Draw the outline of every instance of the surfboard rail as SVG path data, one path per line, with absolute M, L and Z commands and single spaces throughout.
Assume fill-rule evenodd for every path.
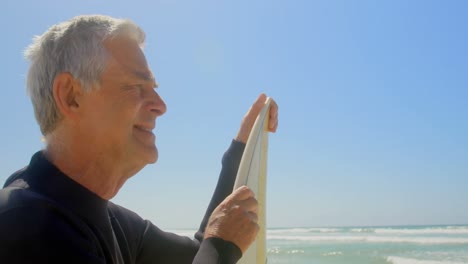
M 268 143 L 268 129 L 269 111 L 271 99 L 267 98 L 265 104 L 257 117 L 249 136 L 239 167 L 234 186 L 234 190 L 244 185 L 252 189 L 258 202 L 258 224 L 260 228 L 256 239 L 239 260 L 238 264 L 263 264 L 267 263 L 266 248 L 266 185 L 267 165 Z

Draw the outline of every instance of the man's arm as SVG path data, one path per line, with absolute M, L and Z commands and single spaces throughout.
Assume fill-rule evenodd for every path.
M 222 264 L 236 263 L 243 253 L 234 243 L 215 237 L 203 239 L 205 227 L 213 211 L 227 196 L 231 194 L 240 161 L 245 145 L 244 143 L 233 141 L 223 157 L 222 166 L 217 188 L 216 188 L 195 240 L 160 230 L 160 229 L 150 222 L 142 219 L 136 214 L 124 208 L 111 203 L 110 208 L 116 216 L 126 236 L 126 240 L 129 241 L 128 248 L 132 255 L 136 257 L 135 262 L 139 264 L 154 263 L 177 263 Z
M 202 241 L 208 221 L 215 208 L 229 195 L 232 193 L 235 180 L 244 149 L 245 149 L 245 143 L 233 140 L 230 147 L 225 153 L 222 160 L 222 167 L 214 193 L 206 211 L 203 219 L 200 225 L 199 229 L 195 235 L 195 238 L 200 241 Z
M 230 147 L 223 157 L 222 162 L 222 168 L 217 185 L 205 214 L 198 231 L 195 236 L 198 240 L 202 241 L 210 217 L 215 209 L 220 205 L 222 201 L 232 193 L 237 173 L 244 149 L 249 136 L 256 119 L 264 105 L 267 98 L 265 94 L 261 94 L 259 96 L 245 115 L 241 123 L 240 128 L 235 138 L 232 142 Z M 275 101 L 272 100 L 269 111 L 270 115 L 268 121 L 269 125 L 268 130 L 271 132 L 276 132 L 278 125 L 278 107 Z
M 205 239 L 201 242 L 195 239 L 163 231 L 149 221 L 144 220 L 135 213 L 129 210 L 114 204 L 110 203 L 110 209 L 117 220 L 113 227 L 120 244 L 124 245 L 124 251 L 128 252 L 129 259 L 128 263 L 146 264 L 161 263 L 169 263 L 188 264 L 192 263 L 203 264 L 225 264 L 236 263 L 242 254 L 239 248 L 232 243 L 218 238 L 211 238 Z
M 218 238 L 224 241 L 231 242 L 244 253 L 254 240 L 259 229 L 257 213 L 258 205 L 253 192 L 248 188 L 244 186 L 236 190 L 231 194 L 242 155 L 241 154 L 233 157 L 226 154 L 223 159 L 223 168 L 215 191 L 199 230 L 196 235 L 197 239 L 205 239 Z M 267 98 L 265 94 L 261 94 L 254 103 L 243 118 L 239 131 L 233 143 L 242 143 L 242 153 L 256 119 L 265 104 Z M 276 132 L 278 124 L 278 107 L 275 101 L 271 100 L 268 122 L 268 131 L 272 132 Z

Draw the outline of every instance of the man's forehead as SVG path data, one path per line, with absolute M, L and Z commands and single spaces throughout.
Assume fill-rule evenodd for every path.
M 136 42 L 128 39 L 113 39 L 105 43 L 107 49 L 111 58 L 112 64 L 114 69 L 118 69 L 122 74 L 133 79 L 137 79 L 142 81 L 154 83 L 156 87 L 157 86 L 154 75 L 150 69 L 143 52 Z
M 104 42 L 104 46 L 109 54 L 108 55 L 118 63 L 126 67 L 141 67 L 146 65 L 146 59 L 143 52 L 138 44 L 134 41 L 130 39 L 122 38 L 117 38 L 113 39 L 107 40 Z

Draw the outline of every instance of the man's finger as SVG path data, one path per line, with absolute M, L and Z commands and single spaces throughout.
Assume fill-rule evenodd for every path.
M 254 121 L 260 112 L 265 103 L 267 96 L 263 93 L 259 95 L 259 96 L 256 100 L 252 106 L 249 110 L 247 115 L 251 116 L 253 120 Z
M 246 211 L 251 212 L 257 213 L 258 211 L 258 202 L 254 197 L 250 197 L 250 198 L 245 199 L 238 202 L 238 206 L 239 205 L 246 210 Z
M 258 223 L 258 214 L 253 212 L 248 212 L 249 217 L 252 222 L 254 223 Z
M 272 100 L 270 104 L 269 123 L 268 125 L 270 133 L 271 132 L 276 132 L 276 131 L 278 124 L 278 106 L 274 100 Z
M 261 109 L 265 103 L 265 102 L 267 98 L 266 94 L 262 93 L 261 93 L 256 100 L 254 104 L 255 107 L 259 107 Z
M 255 196 L 254 192 L 248 187 L 246 186 L 241 186 L 233 192 L 230 196 L 235 200 L 239 201 L 248 199 Z

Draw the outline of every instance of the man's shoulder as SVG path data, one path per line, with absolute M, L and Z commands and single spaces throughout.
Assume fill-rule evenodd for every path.
M 2 189 L 0 189 L 0 218 L 4 214 L 13 209 L 27 206 L 31 204 L 35 204 L 39 198 L 39 195 L 36 194 L 29 190 L 29 185 L 23 179 L 26 172 L 26 167 L 19 170 L 14 173 L 6 180 Z
M 51 203 L 36 193 L 25 188 L 7 187 L 0 190 L 0 233 L 6 232 L 8 233 L 15 232 L 28 234 L 32 236 L 36 236 L 41 233 L 47 230 L 55 230 L 60 228 L 60 224 L 62 218 L 53 207 Z
M 33 191 L 29 190 L 28 185 L 24 180 L 20 179 L 15 179 L 14 181 L 9 183 L 7 187 L 0 189 L 0 216 L 9 211 L 14 210 L 21 210 L 21 208 L 30 207 L 37 204 L 44 202 L 41 196 Z
M 45 197 L 27 188 L 15 186 L 9 186 L 0 190 L 0 230 L 7 230 L 14 231 L 17 227 L 29 233 L 37 233 L 42 230 L 47 230 L 48 227 L 55 229 L 60 227 L 59 223 L 65 220 L 61 209 L 57 207 L 54 203 Z M 15 185 L 27 184 L 20 179 L 15 181 Z M 35 230 L 38 232 L 30 232 Z
M 27 166 L 15 172 L 11 175 L 8 177 L 3 186 L 4 188 L 10 185 L 17 180 L 24 177 L 26 173 L 28 167 Z
M 13 184 L 0 190 L 0 237 L 14 237 L 29 236 L 37 238 L 41 238 L 41 235 L 54 237 L 57 239 L 71 235 L 73 233 L 80 237 L 86 237 L 88 232 L 86 225 L 65 208 L 59 205 L 46 197 L 27 188 L 27 183 L 18 178 Z M 2 236 L 10 233 L 11 236 Z
M 99 250 L 93 242 L 89 235 L 78 220 L 71 219 L 63 209 L 59 208 L 50 201 L 38 194 L 26 188 L 14 187 L 7 187 L 0 190 L 0 259 L 14 259 L 13 263 L 29 263 L 33 260 L 37 263 L 44 263 L 38 260 L 52 257 L 61 260 L 65 260 L 62 256 L 76 256 L 78 260 L 82 257 L 98 260 Z M 79 263 L 72 260 L 66 259 L 71 263 Z M 59 263 L 53 261 L 49 263 Z M 31 260 L 27 255 L 30 254 Z M 38 259 L 32 259 L 33 256 Z M 25 253 L 26 248 L 28 253 Z

